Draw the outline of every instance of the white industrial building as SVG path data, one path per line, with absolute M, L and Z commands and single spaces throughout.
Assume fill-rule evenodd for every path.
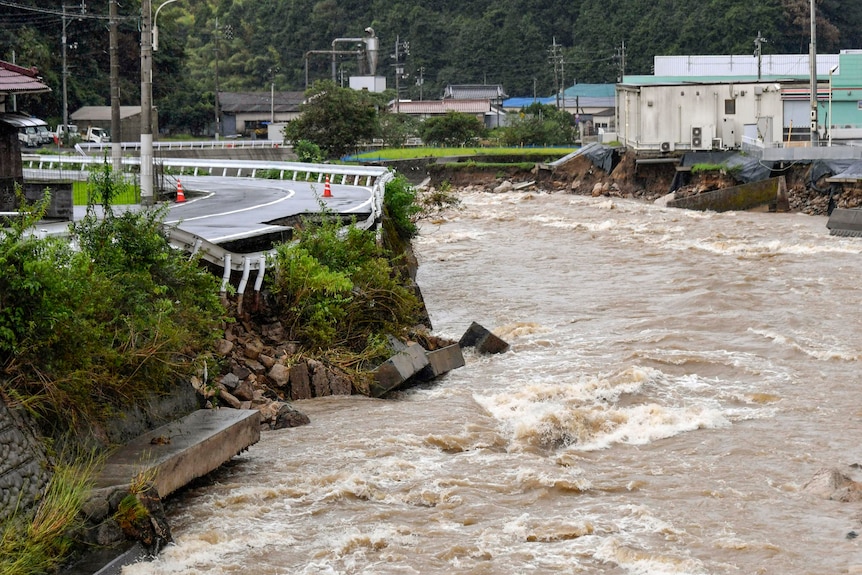
M 746 143 L 762 146 L 779 145 L 801 145 L 810 140 L 810 75 L 808 55 L 740 56 L 656 56 L 655 61 L 656 74 L 652 76 L 626 76 L 616 88 L 617 112 L 616 138 L 625 145 L 639 151 L 667 152 L 685 150 L 735 149 Z M 829 99 L 829 84 L 823 81 L 838 67 L 839 55 L 817 56 L 818 100 Z

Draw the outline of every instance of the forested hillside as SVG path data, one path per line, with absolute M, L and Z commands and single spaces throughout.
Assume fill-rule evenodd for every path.
M 366 27 L 372 27 L 380 40 L 379 74 L 388 76 L 390 86 L 395 86 L 393 55 L 398 41 L 407 76 L 400 80 L 403 98 L 438 98 L 448 83 L 500 83 L 510 96 L 551 95 L 559 82 L 616 82 L 624 62 L 626 74 L 650 73 L 654 54 L 751 54 L 759 31 L 767 41 L 762 52 L 807 54 L 809 39 L 809 0 L 539 0 L 430 0 L 421 2 L 396 0 L 177 0 L 159 12 L 159 49 L 154 55 L 154 99 L 160 111 L 161 124 L 194 132 L 210 122 L 217 69 L 220 91 L 244 91 L 301 90 L 306 87 L 306 60 L 309 82 L 333 76 L 330 55 L 307 52 L 331 49 L 336 38 L 362 38 Z M 53 90 L 52 94 L 22 98 L 23 109 L 52 120 L 62 117 L 62 4 L 56 0 L 0 0 L 0 58 L 38 68 Z M 66 3 L 68 98 L 70 112 L 85 104 L 109 104 L 108 0 L 87 0 L 83 16 L 80 4 Z M 818 53 L 862 47 L 862 3 L 857 0 L 818 0 Z M 139 0 L 120 1 L 121 100 L 124 105 L 140 102 Z M 338 81 L 356 72 L 356 57 L 341 56 L 335 69 Z M 338 43 L 336 49 L 353 49 L 351 43 Z M 154 11 L 162 1 L 153 0 Z

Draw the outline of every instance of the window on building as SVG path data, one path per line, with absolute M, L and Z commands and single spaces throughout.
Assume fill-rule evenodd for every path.
M 724 104 L 725 102 L 725 115 L 734 115 L 736 112 L 736 103 L 735 99 L 725 99 Z

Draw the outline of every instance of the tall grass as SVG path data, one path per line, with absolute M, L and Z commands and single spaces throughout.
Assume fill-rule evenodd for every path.
M 96 462 L 95 457 L 88 457 L 76 464 L 57 466 L 46 492 L 34 511 L 17 513 L 0 525 L 0 575 L 23 575 L 53 573 L 68 557 L 73 542 L 68 535 L 83 522 L 79 512 L 90 490 Z

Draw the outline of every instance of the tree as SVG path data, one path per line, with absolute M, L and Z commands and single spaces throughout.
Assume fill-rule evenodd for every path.
M 425 120 L 420 129 L 421 136 L 425 143 L 434 145 L 449 146 L 464 146 L 474 142 L 483 136 L 486 130 L 482 122 L 473 115 L 457 112 L 449 112 L 443 116 L 433 117 Z
M 306 140 L 318 145 L 328 158 L 337 158 L 355 150 L 360 142 L 375 137 L 379 128 L 376 108 L 373 100 L 365 93 L 346 88 L 341 88 L 331 81 L 318 81 L 306 93 L 306 101 L 301 107 L 301 116 L 287 125 L 285 129 L 285 139 L 292 141 Z
M 567 144 L 576 140 L 576 134 L 573 127 L 571 114 L 552 106 L 535 103 L 523 109 L 516 119 L 512 120 L 509 126 L 502 130 L 502 139 L 504 144 L 512 146 L 537 145 L 550 145 Z
M 419 132 L 419 122 L 414 118 L 405 114 L 388 113 L 380 115 L 380 135 L 383 140 L 385 146 L 398 147 L 405 145 L 408 138 L 418 136 Z

